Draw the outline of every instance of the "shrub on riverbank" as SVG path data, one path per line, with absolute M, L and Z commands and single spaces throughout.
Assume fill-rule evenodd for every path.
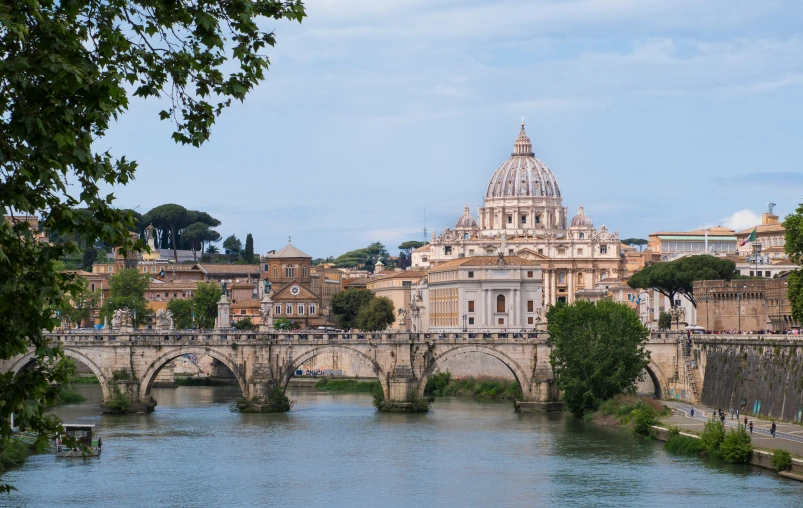
M 699 456 L 703 450 L 700 439 L 688 436 L 674 435 L 664 444 L 664 450 L 670 453 L 686 456 Z
M 658 423 L 658 416 L 668 414 L 669 410 L 659 400 L 648 397 L 641 397 L 633 395 L 619 395 L 601 403 L 599 408 L 594 414 L 592 420 L 605 425 L 625 425 L 634 424 L 634 432 L 636 429 L 635 425 L 638 424 L 638 432 L 647 432 L 639 435 L 650 435 L 649 430 L 644 430 Z
M 20 439 L 9 438 L 0 442 L 0 474 L 4 473 L 11 468 L 17 467 L 23 464 L 31 452 L 31 446 Z
M 71 382 L 72 384 L 87 385 L 96 385 L 100 384 L 99 379 L 95 376 L 79 376 L 74 378 Z
M 704 452 L 708 455 L 714 457 L 718 457 L 719 455 L 720 448 L 725 438 L 725 426 L 719 421 L 710 420 L 705 422 L 703 431 L 700 436 L 701 446 Z
M 750 436 L 747 432 L 744 426 L 739 425 L 737 429 L 731 429 L 725 436 L 720 448 L 720 453 L 724 461 L 731 463 L 746 463 L 748 462 L 753 449 Z
M 779 448 L 773 449 L 772 462 L 772 466 L 778 471 L 782 471 L 790 469 L 792 464 L 792 458 L 790 452 Z
M 381 392 L 381 386 L 379 381 L 361 381 L 353 379 L 322 379 L 316 383 L 315 387 L 317 390 L 342 392 L 373 393 L 377 387 Z
M 471 378 L 455 379 L 451 378 L 451 373 L 447 372 L 437 372 L 428 379 L 424 394 L 431 396 L 469 396 L 479 398 L 486 398 L 510 400 L 520 400 L 522 396 L 521 388 L 516 380 L 511 381 Z

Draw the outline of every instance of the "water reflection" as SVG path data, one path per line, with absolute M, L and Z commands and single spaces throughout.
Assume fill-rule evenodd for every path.
M 428 415 L 377 414 L 367 394 L 335 394 L 290 390 L 296 404 L 290 413 L 274 415 L 242 415 L 230 412 L 227 406 L 241 395 L 239 389 L 224 387 L 187 387 L 153 390 L 159 404 L 153 414 L 117 416 L 99 414 L 100 389 L 92 386 L 79 388 L 91 398 L 86 404 L 58 408 L 57 413 L 67 421 L 95 423 L 104 440 L 103 457 L 89 461 L 58 459 L 50 455 L 34 457 L 22 468 L 7 474 L 4 480 L 13 482 L 21 492 L 0 498 L 0 506 L 241 506 L 264 505 L 394 506 L 424 505 L 441 506 L 689 506 L 709 503 L 718 506 L 734 502 L 767 506 L 798 506 L 803 487 L 756 469 L 667 456 L 656 443 L 633 438 L 627 431 L 590 425 L 558 414 L 516 415 L 509 403 L 480 402 L 456 398 L 438 399 Z

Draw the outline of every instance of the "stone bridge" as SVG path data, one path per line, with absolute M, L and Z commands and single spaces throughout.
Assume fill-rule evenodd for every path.
M 209 355 L 227 367 L 234 375 L 246 399 L 258 399 L 277 386 L 284 389 L 298 368 L 318 355 L 335 352 L 353 356 L 370 367 L 382 386 L 385 400 L 402 405 L 423 394 L 428 379 L 443 362 L 457 355 L 481 353 L 497 359 L 509 369 L 520 385 L 523 397 L 517 406 L 523 410 L 560 408 L 559 395 L 554 385 L 546 333 L 374 333 L 356 334 L 243 332 L 223 330 L 202 331 L 194 330 L 73 330 L 52 333 L 51 337 L 61 343 L 66 355 L 86 365 L 98 378 L 106 401 L 110 401 L 113 385 L 125 391 L 132 403 L 129 411 L 152 410 L 156 403 L 151 396 L 151 389 L 162 368 L 175 359 L 191 353 L 199 357 Z M 651 360 L 647 370 L 659 399 L 683 384 L 683 333 L 661 333 L 652 335 L 648 344 Z M 33 361 L 33 353 L 0 363 L 0 371 L 21 371 Z

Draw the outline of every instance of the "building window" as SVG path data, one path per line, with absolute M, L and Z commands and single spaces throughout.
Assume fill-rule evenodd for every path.
M 534 318 L 531 316 L 527 318 L 529 326 L 530 325 L 534 324 Z
M 512 219 L 512 215 L 508 215 L 507 217 L 508 221 L 508 224 L 512 224 L 513 223 Z
M 754 276 L 754 271 L 752 270 L 750 271 L 749 272 L 749 276 Z
M 544 255 L 543 248 L 539 248 L 538 250 L 538 254 Z
M 174 298 L 177 297 L 177 292 L 174 292 L 173 295 Z
M 147 273 L 147 267 L 143 267 L 143 273 Z
M 451 255 L 452 253 L 452 247 L 450 246 L 446 246 L 444 249 L 445 255 Z
M 504 313 L 505 311 L 505 299 L 504 295 L 498 295 L 496 300 L 497 306 L 496 304 L 497 310 L 496 308 L 497 313 Z
M 566 282 L 566 276 L 565 272 L 559 272 L 558 275 L 558 283 L 563 284 Z
M 608 278 L 607 272 L 603 271 L 600 275 L 600 280 L 604 280 Z
M 285 313 L 288 315 L 292 314 L 292 305 L 290 304 L 286 304 L 285 309 Z
M 112 268 L 110 265 L 107 269 L 108 273 L 112 273 Z
M 310 304 L 309 307 L 309 312 L 312 316 L 313 315 L 316 313 L 316 307 L 314 304 Z
M 294 278 L 295 274 L 295 267 L 293 266 L 286 266 L 285 268 L 286 274 L 286 278 Z
M 536 215 L 535 218 L 535 223 L 537 224 L 541 222 L 540 219 L 540 215 Z
M 600 253 L 603 254 L 607 254 L 607 245 L 601 245 L 600 248 Z
M 268 264 L 264 264 L 264 267 L 263 268 L 265 272 L 268 272 Z
M 474 317 L 469 317 L 468 319 L 468 323 L 469 325 L 473 325 L 474 323 Z
M 299 315 L 303 315 L 304 314 L 305 306 L 302 304 L 298 304 L 297 309 L 298 309 L 298 313 Z
M 583 254 L 583 250 L 582 248 L 578 248 L 577 253 L 580 256 L 584 255 Z
M 771 275 L 770 276 L 770 271 L 765 271 L 765 277 L 769 278 Z
M 504 325 L 504 318 L 498 318 L 498 324 L 500 325 Z
M 468 278 L 474 278 L 474 272 L 472 271 L 468 271 Z
M 565 255 L 565 248 L 558 248 L 557 250 L 557 254 L 560 255 Z
M 246 314 L 246 310 L 244 309 L 243 308 L 240 312 L 241 315 L 245 315 Z
M 307 277 L 307 268 L 308 267 L 304 266 L 302 268 L 302 277 L 305 278 Z
M 533 278 L 534 274 L 534 272 L 532 271 L 527 271 L 527 278 Z
M 422 258 L 422 262 L 426 263 L 427 261 L 428 263 L 428 257 L 424 256 Z
M 534 312 L 534 303 L 532 300 L 528 300 L 527 303 L 527 312 Z
M 475 253 L 474 249 L 469 249 L 469 255 L 474 255 L 474 251 Z
M 514 250 L 512 249 L 508 249 L 508 255 L 512 255 L 514 254 Z
M 581 232 L 579 234 L 579 239 L 584 239 L 584 234 L 585 233 Z
M 273 269 L 273 278 L 276 279 L 278 278 L 277 273 L 277 267 L 274 266 Z
M 275 305 L 274 312 L 276 315 L 280 315 L 281 313 L 281 305 Z
M 475 312 L 475 302 L 473 301 L 468 301 L 468 312 Z
M 95 289 L 95 285 L 93 282 L 91 285 L 91 291 L 94 291 Z
M 521 222 L 522 224 L 526 224 L 527 223 L 526 216 L 527 215 L 521 215 Z

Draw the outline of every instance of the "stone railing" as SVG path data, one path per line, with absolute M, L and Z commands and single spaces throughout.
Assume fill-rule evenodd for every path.
M 384 344 L 403 343 L 508 343 L 512 342 L 533 343 L 545 343 L 548 337 L 547 332 L 527 333 L 523 332 L 493 333 L 375 333 L 367 332 L 361 333 L 289 332 L 269 332 L 226 330 L 171 330 L 107 329 L 105 330 L 71 330 L 62 332 L 58 331 L 48 334 L 51 338 L 69 346 L 87 346 L 103 344 L 172 345 L 202 344 L 207 345 L 233 343 L 245 345 L 252 344 L 257 345 L 267 343 L 283 344 L 292 343 L 304 344 L 315 343 L 327 344 L 336 343 L 380 343 Z
M 803 345 L 803 335 L 785 334 L 693 334 L 691 337 L 695 343 L 704 344 L 727 344 L 760 345 L 771 346 L 778 345 L 788 345 L 799 346 Z

